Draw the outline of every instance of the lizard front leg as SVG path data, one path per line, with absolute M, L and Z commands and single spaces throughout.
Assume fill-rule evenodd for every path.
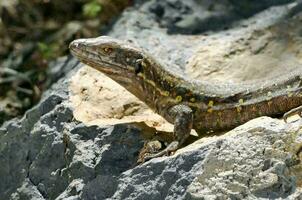
M 159 152 L 154 154 L 150 154 L 143 157 L 143 162 L 153 158 L 159 157 L 165 155 L 167 155 L 172 152 L 177 150 L 185 141 L 189 136 L 192 128 L 193 122 L 193 113 L 190 107 L 180 104 L 182 105 L 176 105 L 169 109 L 168 113 L 172 118 L 174 121 L 174 129 L 173 133 L 174 139 L 165 149 Z

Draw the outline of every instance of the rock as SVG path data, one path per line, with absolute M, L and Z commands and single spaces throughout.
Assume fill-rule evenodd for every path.
M 64 79 L 54 86 L 49 94 L 43 99 L 39 105 L 28 111 L 21 120 L 8 122 L 0 129 L 0 140 L 1 158 L 0 175 L 1 179 L 0 186 L 0 194 L 5 199 L 26 199 L 31 196 L 41 196 L 48 199 L 54 199 L 67 193 L 73 195 L 73 187 L 80 187 L 82 182 L 86 184 L 94 180 L 96 176 L 107 176 L 111 179 L 135 165 L 138 152 L 143 145 L 138 129 L 132 128 L 125 125 L 121 125 L 105 127 L 97 127 L 95 126 L 87 127 L 73 119 L 72 110 L 68 105 L 67 92 L 67 86 L 68 80 Z M 77 184 L 72 180 L 79 179 Z
M 198 34 L 210 30 L 222 30 L 228 28 L 234 22 L 244 18 L 252 16 L 254 14 L 271 6 L 283 4 L 292 2 L 289 0 L 281 0 L 272 2 L 268 0 L 259 2 L 250 0 L 238 1 L 233 0 L 231 1 L 222 0 L 213 2 L 207 0 L 199 1 L 187 0 L 189 1 L 173 0 L 162 1 L 158 0 L 153 0 L 146 6 L 146 10 L 151 11 L 161 26 L 166 27 L 169 34 L 175 34 L 179 33 L 184 34 Z
M 223 199 L 227 198 L 244 199 L 242 198 L 256 199 L 263 198 L 267 199 L 280 198 L 286 198 L 293 199 L 302 197 L 301 188 L 299 190 L 296 186 L 300 184 L 299 178 L 302 174 L 300 161 L 294 148 L 302 145 L 299 139 L 302 132 L 298 129 L 301 125 L 301 120 L 293 124 L 284 124 L 284 122 L 265 117 L 262 117 L 251 121 L 240 127 L 228 133 L 230 136 L 216 141 L 216 145 L 212 143 L 212 147 L 204 162 L 201 172 L 188 188 L 188 192 L 193 200 L 201 198 L 210 199 L 215 193 L 215 196 Z
M 301 190 L 296 187 L 302 181 L 298 179 L 302 176 L 301 165 L 296 155 L 297 152 L 289 150 L 302 144 L 298 139 L 302 133 L 299 129 L 302 122 L 301 120 L 293 124 L 286 124 L 282 121 L 266 117 L 262 117 L 251 121 L 237 128 L 225 135 L 217 137 L 213 141 L 202 140 L 192 144 L 184 148 L 174 156 L 163 158 L 156 158 L 142 165 L 121 174 L 118 187 L 112 199 L 126 199 L 127 197 L 131 199 L 225 199 L 232 198 L 236 199 L 283 198 L 302 198 Z
M 253 198 L 302 197 L 300 189 L 296 188 L 301 182 L 301 164 L 298 160 L 302 144 L 301 119 L 295 123 L 287 124 L 280 120 L 264 117 L 253 120 L 223 136 L 202 139 L 182 149 L 175 156 L 157 158 L 139 166 L 135 166 L 137 152 L 142 146 L 138 130 L 121 125 L 101 128 L 95 126 L 87 127 L 72 120 L 72 114 L 64 102 L 64 96 L 51 95 L 42 101 L 40 106 L 34 108 L 18 123 L 10 123 L 1 129 L 1 193 L 4 198 L 19 199 L 26 199 L 30 197 L 38 199 L 126 199 L 180 199 L 184 198 L 191 199 L 219 197 L 224 198 L 228 197 L 241 198 L 246 197 Z M 27 122 L 27 126 L 20 127 Z
M 39 104 L 27 112 L 22 119 L 16 119 L 6 122 L 0 129 L 0 196 L 4 199 L 24 200 L 31 199 L 177 199 L 268 199 L 276 198 L 302 199 L 301 183 L 302 177 L 301 154 L 302 140 L 302 120 L 286 123 L 281 120 L 264 117 L 255 119 L 223 135 L 203 138 L 179 150 L 172 156 L 153 159 L 141 165 L 136 165 L 137 156 L 145 141 L 145 129 L 130 124 L 131 118 L 117 125 L 119 116 L 113 125 L 100 125 L 98 119 L 99 115 L 84 107 L 77 112 L 84 112 L 87 122 L 73 113 L 78 105 L 89 102 L 92 110 L 97 110 L 98 98 L 91 102 L 97 91 L 95 87 L 102 87 L 107 85 L 93 85 L 95 79 L 85 82 L 89 78 L 73 80 L 84 70 L 75 59 L 57 61 L 51 71 L 54 75 L 62 69 L 67 75 L 63 77 L 55 75 L 53 80 L 59 80 L 44 96 Z M 297 35 L 302 33 L 297 25 L 300 14 L 292 18 L 286 18 L 288 11 L 288 5 L 270 8 L 265 4 L 266 10 L 234 25 L 231 29 L 205 35 L 190 36 L 186 35 L 168 35 L 169 27 L 163 26 L 164 20 L 173 19 L 176 25 L 186 30 L 195 30 L 189 28 L 195 21 L 194 17 L 184 17 L 179 22 L 177 15 L 192 16 L 197 15 L 192 7 L 192 0 L 177 4 L 178 0 L 164 1 L 137 1 L 135 7 L 124 12 L 107 34 L 122 39 L 127 39 L 148 51 L 171 69 L 183 73 L 192 71 L 192 75 L 205 69 L 213 70 L 214 65 L 226 61 L 227 64 L 240 60 L 245 61 L 251 56 L 256 56 L 261 64 L 275 55 L 283 55 L 282 59 L 296 63 L 301 62 L 299 47 L 302 43 Z M 197 73 L 196 78 L 226 77 L 239 82 L 247 79 L 238 79 L 234 70 L 238 65 L 230 67 L 226 65 L 209 74 Z M 277 33 L 283 33 L 287 38 L 296 38 L 291 47 L 287 42 L 278 43 Z M 128 118 L 133 113 L 139 114 L 148 113 L 147 109 L 140 112 L 122 106 Z M 76 83 L 87 90 L 71 90 Z M 253 79 L 264 77 L 265 73 L 255 73 Z M 134 99 L 129 98 L 128 105 L 137 105 Z M 121 97 L 115 96 L 117 102 L 121 98 L 128 98 L 126 92 Z M 249 67 L 244 66 L 246 76 L 251 72 Z M 236 4 L 224 2 L 226 7 L 231 7 Z M 76 94 L 80 101 L 71 101 Z M 104 97 L 99 104 L 107 105 Z M 221 53 L 216 58 L 214 48 Z M 172 9 L 179 9 L 180 13 L 175 13 Z M 272 71 L 285 70 L 281 67 Z M 166 17 L 159 19 L 160 14 Z M 206 61 L 206 66 L 200 63 Z M 74 67 L 72 71 L 66 72 Z

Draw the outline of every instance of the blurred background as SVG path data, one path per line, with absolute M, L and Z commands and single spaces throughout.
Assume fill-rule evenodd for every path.
M 0 108 L 0 125 L 5 121 L 11 118 L 19 116 L 38 101 L 42 93 L 54 80 L 48 79 L 49 67 L 50 62 L 61 56 L 68 55 L 68 45 L 73 39 L 84 37 L 94 37 L 105 31 L 107 26 L 123 9 L 132 4 L 131 0 L 61 0 L 1 0 L 0 3 Z

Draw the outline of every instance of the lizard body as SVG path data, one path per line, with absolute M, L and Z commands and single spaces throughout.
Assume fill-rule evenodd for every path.
M 291 72 L 267 81 L 261 81 L 245 84 L 209 83 L 211 82 L 190 80 L 189 79 L 171 71 L 146 52 L 141 49 L 127 43 L 105 36 L 89 39 L 80 39 L 73 41 L 70 45 L 70 50 L 79 60 L 103 73 L 121 85 L 145 103 L 153 110 L 170 122 L 174 124 L 174 131 L 175 141 L 168 146 L 166 150 L 146 157 L 147 159 L 159 156 L 170 151 L 176 150 L 187 138 L 193 127 L 200 135 L 212 131 L 225 130 L 233 128 L 248 121 L 249 120 L 263 115 L 273 116 L 284 113 L 292 109 L 302 105 L 302 69 L 300 66 L 296 71 Z

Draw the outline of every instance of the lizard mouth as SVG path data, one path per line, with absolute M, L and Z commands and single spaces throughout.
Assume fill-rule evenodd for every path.
M 120 74 L 124 73 L 123 71 L 127 72 L 127 68 L 123 66 L 104 60 L 101 56 L 94 52 L 88 49 L 90 48 L 86 46 L 83 48 L 80 44 L 75 41 L 71 43 L 69 47 L 72 54 L 76 57 L 82 62 L 98 70 L 107 74 Z
M 78 58 L 82 63 L 86 64 L 95 69 L 107 75 L 112 78 L 112 79 L 117 81 L 123 85 L 131 85 L 131 81 L 128 77 L 127 75 L 126 77 L 124 72 L 123 72 L 121 67 L 107 62 L 93 59 L 82 55 L 82 51 L 80 54 L 78 51 L 75 51 L 71 50 L 72 54 Z

